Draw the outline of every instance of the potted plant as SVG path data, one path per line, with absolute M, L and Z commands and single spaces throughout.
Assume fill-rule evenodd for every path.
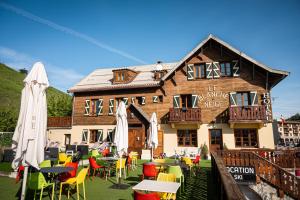
M 208 157 L 208 148 L 206 144 L 204 143 L 203 147 L 202 145 L 201 153 L 201 157 L 206 160 Z

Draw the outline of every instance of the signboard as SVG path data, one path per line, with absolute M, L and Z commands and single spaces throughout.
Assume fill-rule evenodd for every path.
M 228 172 L 230 173 L 237 183 L 255 183 L 256 181 L 256 175 L 255 168 L 251 166 L 227 166 Z

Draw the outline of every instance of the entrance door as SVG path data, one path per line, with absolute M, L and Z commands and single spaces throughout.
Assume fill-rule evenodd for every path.
M 223 145 L 222 138 L 222 130 L 220 129 L 210 129 L 209 132 L 210 147 L 210 151 L 214 151 L 222 149 L 222 143 Z
M 144 129 L 142 128 L 134 128 L 132 129 L 128 129 L 128 152 L 133 151 L 135 151 L 139 153 L 139 155 L 141 155 L 144 144 L 144 139 L 143 135 L 144 133 Z
M 156 149 L 154 150 L 153 155 L 156 156 L 160 156 L 161 153 L 163 153 L 163 132 L 164 131 L 160 130 L 158 132 L 158 145 Z

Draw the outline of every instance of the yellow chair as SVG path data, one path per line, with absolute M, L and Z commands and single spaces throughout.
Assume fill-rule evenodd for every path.
M 138 156 L 139 156 L 138 152 L 131 151 L 129 155 L 131 159 L 132 168 L 135 169 L 137 168 L 137 164 Z
M 192 172 L 193 163 L 191 159 L 187 157 L 183 157 L 182 159 L 189 168 L 190 170 L 190 176 Z
M 44 188 L 51 187 L 52 187 L 52 191 L 51 198 L 53 200 L 53 196 L 54 192 L 55 184 L 50 182 L 47 182 L 45 178 L 42 173 L 38 172 L 34 172 L 36 173 L 31 173 L 29 177 L 28 188 L 34 190 L 34 200 L 35 200 L 36 194 L 36 190 L 41 190 L 40 195 L 40 200 L 42 200 L 43 192 Z
M 42 161 L 39 165 L 40 168 L 49 167 L 51 167 L 51 161 L 49 160 L 46 160 Z
M 83 196 L 85 200 L 85 186 L 84 182 L 88 171 L 88 168 L 83 168 L 78 174 L 77 176 L 73 178 L 69 178 L 67 181 L 63 182 L 62 181 L 60 185 L 59 200 L 61 200 L 61 196 L 62 190 L 63 185 L 75 186 L 76 187 L 77 199 L 79 200 L 79 195 L 80 191 L 79 190 L 79 185 L 82 184 L 83 186 Z M 68 187 L 68 192 L 67 196 L 69 200 L 69 189 Z
M 126 158 L 122 158 L 121 166 L 120 164 L 120 160 L 117 160 L 116 163 L 116 178 L 118 182 L 118 179 L 120 171 L 120 167 L 122 171 L 123 169 L 123 173 L 126 180 Z
M 66 166 L 66 164 L 72 162 L 72 157 L 70 156 L 68 156 L 67 159 L 66 159 L 64 164 L 62 165 Z
M 63 153 L 59 153 L 58 160 L 59 160 L 59 164 L 64 164 L 67 158 L 68 158 L 67 154 Z
M 93 154 L 91 156 L 95 158 L 95 159 L 99 157 L 100 155 L 98 151 L 99 150 L 92 150 L 91 154 Z
M 157 166 L 156 168 L 158 172 L 164 172 L 165 170 L 164 166 L 160 165 L 161 166 Z M 165 163 L 165 159 L 154 159 L 153 162 L 164 164 Z
M 159 173 L 157 179 L 157 181 L 174 182 L 176 182 L 176 176 L 175 174 Z M 174 199 L 172 200 L 176 199 L 176 194 L 172 193 L 157 193 L 160 195 L 161 199 Z

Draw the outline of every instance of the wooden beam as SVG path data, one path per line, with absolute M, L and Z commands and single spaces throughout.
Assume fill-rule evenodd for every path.
M 255 78 L 255 66 L 253 62 L 252 71 L 252 80 L 256 79 Z
M 222 58 L 223 56 L 223 45 L 220 44 L 220 52 Z
M 268 92 L 269 84 L 269 72 L 267 70 L 266 75 L 266 89 Z

